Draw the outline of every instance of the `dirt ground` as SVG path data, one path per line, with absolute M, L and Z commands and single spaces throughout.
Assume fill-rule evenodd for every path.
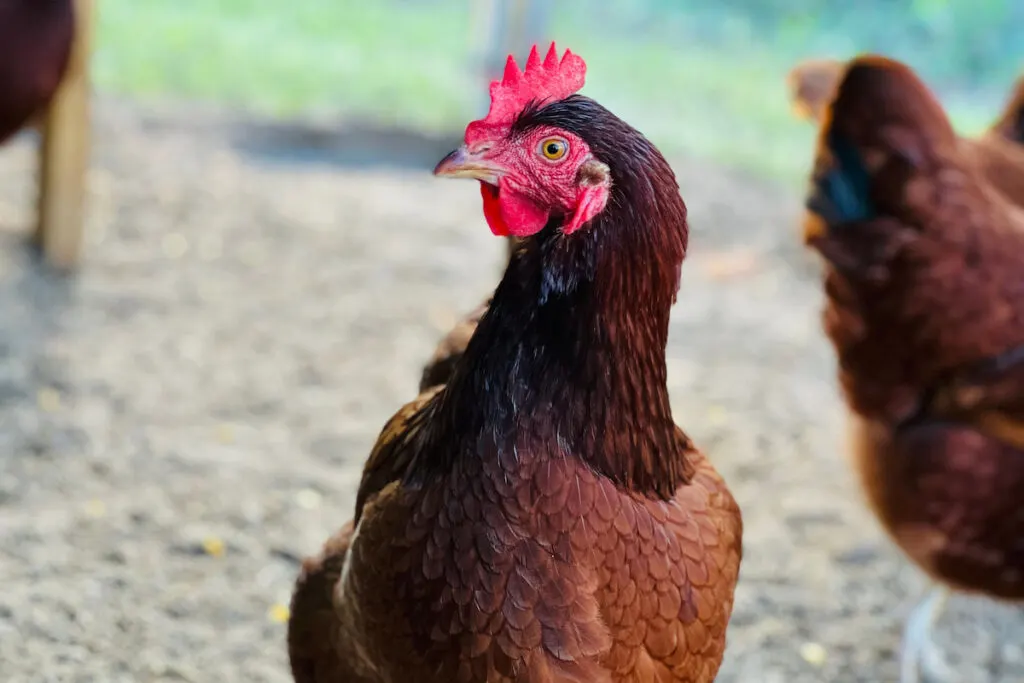
M 87 243 L 81 273 L 69 280 L 45 274 L 22 243 L 31 215 L 33 140 L 23 137 L 0 152 L 0 617 L 0 678 L 8 682 L 287 682 L 284 613 L 299 561 L 350 516 L 361 465 L 384 420 L 414 393 L 421 365 L 441 333 L 496 284 L 504 246 L 486 230 L 472 184 L 434 180 L 426 170 L 452 142 L 350 127 L 336 134 L 327 125 L 272 125 L 200 108 L 141 109 L 127 102 L 99 101 Z M 902 620 L 926 585 L 888 544 L 864 509 L 841 452 L 841 415 L 833 378 L 833 356 L 820 335 L 817 268 L 795 243 L 796 195 L 692 160 L 675 162 L 691 212 L 692 237 L 668 352 L 676 418 L 712 456 L 743 506 L 746 527 L 744 563 L 722 682 L 893 681 Z M 952 602 L 936 636 L 964 681 L 1024 680 L 1024 616 L 965 597 Z

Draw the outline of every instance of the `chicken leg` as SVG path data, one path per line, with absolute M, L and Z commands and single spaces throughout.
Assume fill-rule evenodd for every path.
M 931 637 L 931 631 L 945 607 L 950 596 L 950 590 L 943 586 L 935 586 L 911 612 L 906 622 L 903 635 L 900 683 L 924 683 L 929 677 L 926 672 L 931 671 L 938 677 L 944 680 L 952 680 L 952 673 L 948 665 L 937 651 Z

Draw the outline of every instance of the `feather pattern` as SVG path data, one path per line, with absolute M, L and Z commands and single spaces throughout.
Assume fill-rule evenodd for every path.
M 318 557 L 307 561 L 296 588 L 288 637 L 293 674 L 298 683 L 422 681 L 426 683 L 671 682 L 710 683 L 720 667 L 740 562 L 742 525 L 738 507 L 716 470 L 672 419 L 666 384 L 665 350 L 669 316 L 686 247 L 686 212 L 670 167 L 641 135 L 589 99 L 574 96 L 528 110 L 514 126 L 557 125 L 582 136 L 615 177 L 609 207 L 586 229 L 565 237 L 556 217 L 543 231 L 523 240 L 448 380 L 407 406 L 386 425 L 372 453 L 359 492 L 354 524 L 343 528 Z

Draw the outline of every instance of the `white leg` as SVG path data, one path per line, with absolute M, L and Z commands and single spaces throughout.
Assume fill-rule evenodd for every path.
M 950 679 L 950 668 L 936 651 L 931 638 L 931 631 L 946 605 L 950 592 L 947 588 L 939 586 L 931 590 L 928 594 L 911 612 L 906 622 L 904 630 L 901 657 L 901 683 L 923 683 L 926 679 L 922 671 L 932 671 L 944 679 Z
M 38 205 L 38 220 L 35 237 L 48 263 L 60 269 L 71 269 L 78 261 L 85 219 L 84 208 L 91 133 L 89 60 L 92 42 L 94 0 L 77 0 L 75 7 L 75 35 L 67 71 L 46 113 L 40 152 L 40 175 Z

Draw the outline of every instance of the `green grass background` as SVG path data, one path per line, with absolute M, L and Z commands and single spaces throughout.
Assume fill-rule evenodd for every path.
M 796 183 L 806 170 L 813 130 L 791 116 L 782 77 L 796 59 L 812 56 L 845 57 L 866 50 L 886 52 L 911 63 L 938 89 L 960 129 L 970 133 L 981 129 L 992 119 L 1011 81 L 1024 64 L 1024 1 L 992 0 L 987 4 L 960 0 L 863 0 L 859 3 L 812 0 L 680 0 L 550 0 L 557 3 L 550 31 L 562 46 L 572 47 L 589 61 L 586 92 L 628 119 L 668 152 L 704 158 Z M 94 72 L 100 90 L 143 99 L 189 99 L 215 102 L 281 117 L 328 113 L 429 130 L 457 130 L 478 113 L 481 83 L 473 70 L 468 0 L 101 0 Z

